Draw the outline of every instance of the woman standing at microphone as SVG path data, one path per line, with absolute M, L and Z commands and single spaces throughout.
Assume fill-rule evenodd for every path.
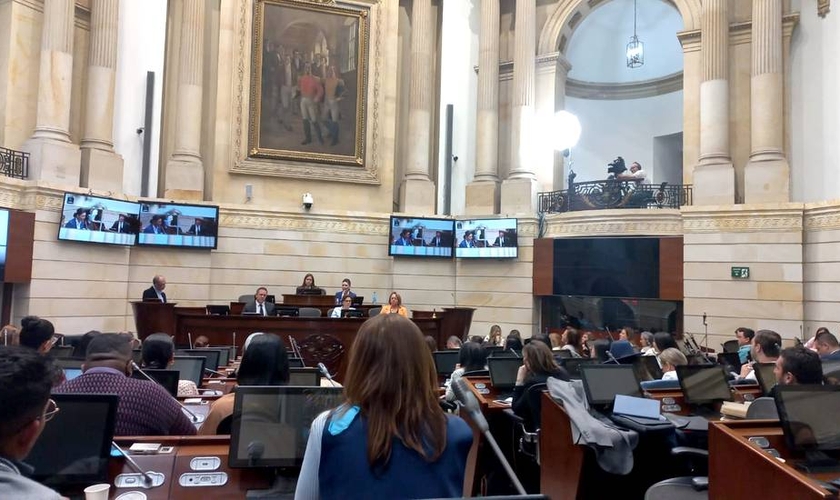
M 437 377 L 433 361 L 419 328 L 411 321 L 395 313 L 371 318 L 360 327 L 351 351 L 344 391 L 346 402 L 338 408 L 321 414 L 313 422 L 295 495 L 298 500 L 319 499 L 386 498 L 438 498 L 459 497 L 462 493 L 466 461 L 472 442 L 472 431 L 461 418 L 445 414 L 438 404 Z

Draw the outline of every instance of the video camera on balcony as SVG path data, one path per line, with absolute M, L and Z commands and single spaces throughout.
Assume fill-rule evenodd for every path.
M 613 179 L 627 170 L 624 159 L 619 155 L 614 161 L 608 164 L 608 179 Z

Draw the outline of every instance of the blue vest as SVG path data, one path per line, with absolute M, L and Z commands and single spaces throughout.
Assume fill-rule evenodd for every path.
M 415 451 L 405 447 L 397 438 L 393 438 L 391 455 L 388 465 L 381 470 L 372 471 L 367 458 L 367 437 L 368 427 L 365 419 L 360 416 L 352 417 L 350 409 L 345 418 L 353 420 L 343 429 L 329 423 L 337 418 L 332 415 L 327 421 L 323 434 L 319 472 L 319 493 L 322 500 L 337 499 L 346 500 L 353 499 L 448 498 L 462 496 L 466 462 L 473 439 L 472 432 L 467 423 L 459 417 L 447 415 L 447 446 L 437 461 L 430 463 Z

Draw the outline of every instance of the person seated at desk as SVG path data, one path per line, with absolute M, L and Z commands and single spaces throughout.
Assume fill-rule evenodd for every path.
M 678 344 L 674 338 L 670 333 L 666 332 L 657 332 L 653 337 L 654 355 L 657 355 L 665 350 L 669 348 L 673 348 L 679 350 Z
M 212 222 L 206 221 L 200 217 L 196 217 L 193 226 L 192 224 L 185 234 L 189 235 L 198 236 L 214 236 L 215 233 Z
M 364 323 L 357 334 L 350 355 L 344 390 L 346 401 L 340 408 L 321 413 L 312 424 L 295 495 L 296 500 L 327 498 L 452 498 L 462 496 L 467 458 L 473 439 L 469 425 L 459 417 L 444 413 L 438 404 L 436 371 L 430 355 L 416 355 L 425 349 L 422 333 L 411 320 L 393 315 L 378 315 Z
M 254 300 L 248 302 L 243 309 L 243 313 L 256 313 L 262 316 L 275 316 L 275 304 L 266 301 L 268 292 L 266 287 L 261 286 L 255 291 Z
M 840 344 L 835 336 L 827 330 L 816 335 L 814 345 L 822 361 L 840 361 Z
M 393 245 L 398 246 L 413 246 L 412 238 L 410 229 L 405 229 L 400 232 L 400 237 L 396 239 L 393 243 Z
M 389 296 L 389 303 L 382 305 L 381 309 L 380 314 L 398 314 L 404 317 L 408 318 L 408 313 L 407 309 L 402 304 L 402 300 L 400 294 L 393 290 Z
M 654 336 L 652 332 L 648 331 L 643 331 L 640 335 L 640 351 L 643 356 L 647 356 L 656 355 L 655 346 L 654 348 L 653 342 Z
M 464 233 L 462 241 L 458 245 L 459 248 L 475 248 L 474 231 L 469 230 Z
M 167 300 L 164 290 L 166 286 L 166 278 L 160 274 L 153 277 L 152 286 L 144 291 L 142 297 L 142 301 L 158 301 L 166 304 Z
M 84 394 L 115 394 L 119 395 L 115 431 L 115 435 L 120 436 L 195 435 L 196 430 L 189 418 L 183 413 L 179 404 L 162 386 L 150 381 L 130 378 L 133 363 L 131 345 L 127 337 L 117 334 L 102 334 L 92 339 L 88 348 L 82 375 L 64 383 L 54 389 L 53 393 Z
M 73 218 L 65 224 L 64 228 L 71 228 L 83 230 L 89 230 L 89 227 L 87 219 L 88 213 L 84 208 L 78 208 L 75 212 Z
M 316 287 L 314 277 L 311 273 L 307 273 L 304 278 L 302 284 L 296 288 L 296 295 L 313 294 L 318 294 L 322 295 L 325 294 L 325 291 L 319 287 Z
M 330 318 L 341 318 L 345 311 L 357 310 L 352 307 L 352 299 L 349 295 L 344 297 L 342 301 L 341 305 L 331 309 L 330 314 Z
M 521 335 L 519 331 L 514 329 L 510 331 L 509 335 L 506 337 L 504 346 L 505 350 L 521 351 L 523 346 Z
M 750 358 L 751 344 L 754 337 L 755 333 L 752 329 L 744 327 L 739 327 L 735 332 L 736 339 L 738 343 L 738 353 L 741 364 L 746 364 Z
M 351 291 L 351 280 L 348 278 L 344 278 L 341 283 L 341 291 L 335 293 L 335 301 L 336 305 L 341 305 L 344 298 L 348 296 L 354 299 L 358 296 L 355 293 Z
M 130 230 L 129 225 L 126 220 L 126 214 L 119 214 L 117 220 L 111 225 L 110 231 L 118 233 L 129 233 L 134 232 Z
M 194 348 L 201 348 L 210 347 L 210 345 L 209 338 L 203 335 L 199 335 L 194 342 Z
M 455 401 L 455 394 L 452 388 L 452 384 L 466 373 L 476 371 L 487 370 L 486 364 L 487 352 L 480 343 L 469 341 L 461 346 L 459 353 L 459 361 L 449 379 L 445 384 L 446 389 L 445 394 L 445 400 L 450 401 Z
M 774 368 L 774 374 L 778 385 L 802 385 L 806 384 L 823 385 L 823 376 L 822 363 L 818 354 L 802 346 L 797 346 L 782 350 L 776 361 Z
M 781 338 L 779 334 L 770 330 L 759 330 L 752 339 L 751 352 L 751 357 L 753 362 L 762 363 L 775 363 L 779 355 L 781 343 Z M 751 362 L 743 366 L 741 370 L 741 378 L 756 381 L 757 378 Z
M 34 350 L 18 346 L 5 346 L 0 349 L 0 399 L 3 403 L 0 407 L 0 498 L 17 499 L 59 500 L 64 498 L 59 493 L 25 477 L 33 472 L 33 468 L 21 462 L 30 452 L 45 426 L 60 410 L 50 398 L 55 369 L 50 358 L 40 355 Z
M 554 358 L 550 348 L 542 342 L 532 342 L 523 347 L 522 353 L 523 364 L 518 371 L 512 399 L 512 411 L 525 420 L 526 428 L 532 428 L 534 417 L 531 412 L 532 408 L 526 396 L 528 390 L 535 385 L 545 383 L 551 377 L 566 381 L 571 380 L 565 369 L 560 366 Z
M 237 374 L 237 385 L 254 386 L 275 386 L 288 384 L 290 374 L 288 356 L 284 343 L 279 336 L 269 333 L 264 333 L 251 338 L 242 358 Z M 215 401 L 199 431 L 199 435 L 214 435 L 219 433 L 219 424 L 226 418 L 233 414 L 235 395 L 235 390 Z M 229 427 L 221 430 L 223 434 L 230 434 Z
M 150 234 L 166 234 L 166 229 L 164 226 L 164 221 L 163 216 L 159 215 L 154 215 L 151 219 L 149 224 L 143 231 L 143 233 Z
M 485 345 L 492 346 L 504 346 L 504 341 L 502 337 L 502 331 L 500 325 L 492 325 L 489 332 L 488 336 L 484 338 Z
M 676 369 L 677 366 L 684 366 L 688 364 L 686 356 L 680 351 L 674 348 L 667 348 L 658 355 L 658 360 L 663 372 L 662 380 L 678 380 L 678 377 Z
M 572 358 L 581 358 L 583 349 L 582 336 L 578 330 L 571 328 L 567 328 L 564 333 L 566 341 L 565 345 L 562 346 L 561 350 L 566 350 L 572 353 Z
M 165 370 L 174 364 L 174 358 L 175 348 L 174 343 L 169 335 L 162 333 L 157 333 L 148 336 L 143 344 L 141 354 L 142 357 L 141 362 L 143 368 Z M 194 381 L 189 380 L 179 380 L 177 392 L 178 397 L 194 396 L 198 396 L 199 392 Z
M 460 349 L 463 343 L 459 337 L 453 335 L 448 338 L 446 342 L 446 349 Z
M 50 321 L 34 316 L 26 316 L 21 321 L 21 329 L 19 335 L 19 344 L 24 347 L 30 348 L 42 354 L 45 354 L 50 351 L 54 344 L 55 329 L 53 325 Z
M 633 346 L 634 350 L 639 351 L 640 349 L 636 332 L 633 327 L 625 326 L 619 332 L 619 340 L 625 340 L 629 342 Z

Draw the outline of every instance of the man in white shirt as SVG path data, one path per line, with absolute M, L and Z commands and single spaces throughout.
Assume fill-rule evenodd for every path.
M 255 313 L 261 316 L 271 316 L 275 315 L 275 304 L 266 301 L 268 293 L 267 288 L 261 286 L 256 290 L 253 301 L 247 303 L 243 310 L 246 313 Z
M 630 173 L 623 173 L 618 175 L 617 177 L 619 180 L 630 181 L 634 181 L 638 183 L 644 182 L 646 178 L 646 173 L 642 169 L 641 165 L 637 162 L 633 162 L 630 167 Z
M 775 363 L 780 354 L 781 346 L 781 338 L 779 334 L 770 330 L 759 330 L 752 339 L 751 356 L 754 362 L 761 363 Z M 750 380 L 757 380 L 756 374 L 751 364 L 744 364 L 741 370 L 741 377 Z

